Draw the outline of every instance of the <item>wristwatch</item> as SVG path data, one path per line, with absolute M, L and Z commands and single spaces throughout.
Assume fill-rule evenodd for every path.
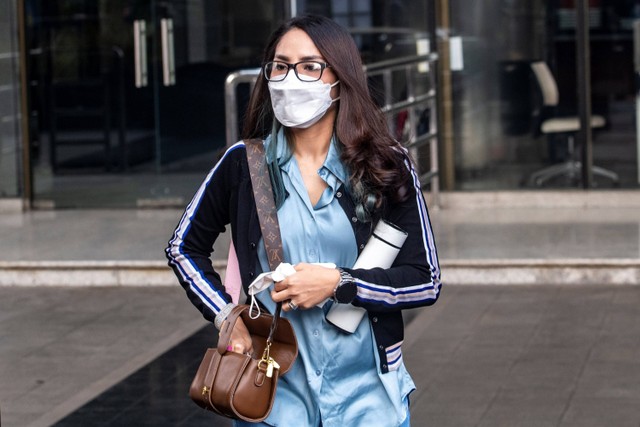
M 352 302 L 355 298 L 357 294 L 357 286 L 355 281 L 353 277 L 347 272 L 340 268 L 336 269 L 340 272 L 340 280 L 334 290 L 333 294 L 333 298 L 335 302 L 343 304 L 348 304 Z

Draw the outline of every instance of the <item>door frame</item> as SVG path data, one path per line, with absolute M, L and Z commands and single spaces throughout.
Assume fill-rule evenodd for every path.
M 25 0 L 17 0 L 17 9 L 20 67 L 19 73 L 20 89 L 21 139 L 22 143 L 21 158 L 22 171 L 21 175 L 22 181 L 22 200 L 23 210 L 31 210 L 33 202 L 33 178 L 31 154 L 30 139 L 29 118 L 27 58 L 28 54 L 26 44 L 26 31 Z

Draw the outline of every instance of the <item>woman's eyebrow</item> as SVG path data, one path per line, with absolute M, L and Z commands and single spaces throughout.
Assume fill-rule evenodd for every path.
M 317 60 L 324 61 L 324 59 L 322 56 L 318 55 L 312 55 L 308 56 L 305 56 L 301 58 L 302 60 L 307 61 Z
M 323 57 L 319 55 L 307 55 L 309 56 L 304 56 L 300 58 L 300 61 L 324 61 Z M 275 60 L 279 60 L 284 62 L 288 62 L 291 58 L 287 56 L 282 54 L 276 54 L 274 57 Z

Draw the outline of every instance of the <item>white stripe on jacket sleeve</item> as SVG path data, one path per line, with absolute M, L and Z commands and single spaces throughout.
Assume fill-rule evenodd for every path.
M 170 259 L 170 264 L 176 266 L 183 280 L 188 283 L 191 290 L 202 300 L 203 304 L 211 310 L 217 315 L 221 309 L 228 303 L 221 292 L 205 278 L 204 274 L 183 250 L 184 239 L 190 229 L 192 219 L 200 204 L 208 186 L 212 178 L 228 154 L 240 147 L 244 147 L 244 142 L 238 142 L 227 150 L 224 155 L 215 166 L 211 170 L 187 207 L 173 236 L 166 251 Z
M 403 341 L 401 341 L 389 347 L 386 347 L 385 350 L 387 361 L 389 371 L 394 371 L 398 369 L 402 363 L 403 358 L 402 355 L 401 344 L 402 346 Z
M 388 306 L 394 306 L 400 304 L 419 304 L 431 300 L 436 300 L 440 290 L 440 271 L 434 237 L 430 223 L 426 206 L 419 183 L 419 178 L 415 170 L 409 161 L 405 159 L 405 163 L 412 177 L 421 229 L 422 240 L 427 258 L 426 260 L 430 268 L 431 281 L 408 287 L 401 288 L 371 283 L 356 278 L 358 286 L 358 299 L 364 302 L 381 303 Z M 408 156 L 406 149 L 402 148 L 403 152 Z

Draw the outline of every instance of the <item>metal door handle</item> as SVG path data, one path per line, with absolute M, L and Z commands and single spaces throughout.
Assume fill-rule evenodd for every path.
M 163 75 L 163 82 L 164 86 L 172 86 L 176 84 L 175 73 L 174 37 L 173 32 L 173 20 L 169 18 L 163 18 L 161 21 L 161 35 L 162 53 Z
M 148 76 L 146 46 L 146 24 L 144 20 L 135 20 L 133 24 L 134 46 L 134 57 L 135 79 L 135 85 L 137 88 L 146 87 L 148 84 Z

